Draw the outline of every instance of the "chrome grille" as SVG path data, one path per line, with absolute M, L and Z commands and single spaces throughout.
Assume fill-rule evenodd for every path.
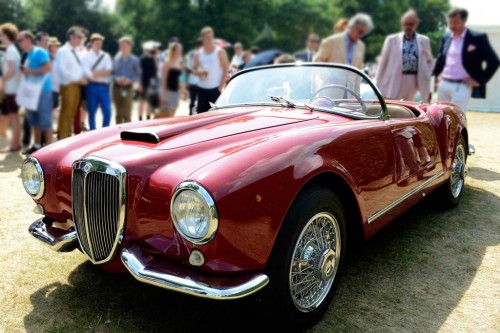
M 125 170 L 121 165 L 95 157 L 88 157 L 73 162 L 72 185 L 72 200 L 73 220 L 75 224 L 78 237 L 82 250 L 92 262 L 98 264 L 108 262 L 113 259 L 119 246 L 123 235 L 125 216 L 125 180 L 126 174 Z

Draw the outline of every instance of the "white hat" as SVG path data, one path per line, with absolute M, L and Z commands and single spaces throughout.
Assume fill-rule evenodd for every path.
M 145 42 L 143 45 L 143 49 L 146 50 L 152 50 L 156 48 L 156 42 L 150 40 L 150 41 Z

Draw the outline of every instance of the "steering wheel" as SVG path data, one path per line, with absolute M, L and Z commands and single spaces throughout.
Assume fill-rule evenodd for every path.
M 367 106 L 358 94 L 348 87 L 336 84 L 329 84 L 331 85 L 326 85 L 316 90 L 310 99 L 310 103 L 313 103 L 316 99 L 325 97 L 330 100 L 336 105 L 338 103 L 336 103 L 330 98 L 326 96 L 318 96 L 320 95 L 318 94 L 327 89 L 339 89 L 349 93 L 350 94 L 354 96 L 354 97 L 360 104 L 362 111 L 365 112 L 367 111 Z

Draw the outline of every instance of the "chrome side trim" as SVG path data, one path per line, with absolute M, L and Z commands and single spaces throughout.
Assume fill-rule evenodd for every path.
M 407 199 L 418 192 L 423 188 L 444 174 L 444 170 L 443 172 L 442 170 L 427 180 L 423 183 L 404 195 L 392 203 L 376 213 L 367 219 L 367 223 L 370 224 L 383 215 L 394 208 L 405 200 Z
M 50 232 L 56 229 L 51 227 L 44 222 L 44 218 L 40 218 L 31 224 L 29 228 L 29 233 L 38 240 L 53 250 L 59 252 L 69 252 L 74 250 L 78 246 L 78 242 L 76 232 L 73 226 L 60 236 L 55 236 Z M 62 232 L 65 230 L 58 229 Z
M 268 284 L 269 280 L 268 276 L 264 274 L 259 274 L 252 277 L 244 283 L 230 287 L 221 287 L 208 285 L 204 283 L 187 278 L 184 278 L 166 273 L 149 269 L 143 261 L 126 248 L 121 251 L 121 259 L 124 265 L 129 271 L 138 281 L 156 286 L 162 288 L 198 297 L 219 300 L 228 300 L 242 298 L 252 294 L 258 291 Z

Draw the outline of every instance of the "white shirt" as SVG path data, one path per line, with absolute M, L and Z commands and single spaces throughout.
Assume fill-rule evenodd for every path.
M 187 57 L 186 68 L 191 71 L 193 70 L 192 65 L 193 67 L 195 51 L 193 50 L 189 52 Z M 191 72 L 188 77 L 188 84 L 197 86 L 200 80 L 200 77 L 196 75 Z
M 167 54 L 167 50 L 160 52 L 160 53 L 157 57 L 157 62 L 158 66 L 157 71 L 157 76 L 160 81 L 161 81 L 162 76 L 162 72 L 163 66 L 166 61 L 168 56 Z
M 74 48 L 68 43 L 67 43 L 58 50 L 55 61 L 55 65 L 59 79 L 59 82 L 61 86 L 67 85 L 71 83 L 75 83 L 85 77 L 84 68 L 83 70 L 81 59 L 81 53 L 78 48 Z
M 113 68 L 113 64 L 110 55 L 106 52 L 102 51 L 102 50 L 97 53 L 92 50 L 85 54 L 82 58 L 82 63 L 84 71 L 88 76 L 91 72 L 95 72 L 107 70 L 111 71 Z M 91 78 L 91 82 L 104 83 L 110 83 L 111 79 L 111 72 L 107 77 Z M 95 65 L 102 55 L 102 58 L 96 67 Z
M 55 59 L 54 59 L 51 61 L 52 65 L 51 75 L 52 77 L 52 91 L 56 93 L 59 93 L 60 91 L 60 86 L 59 79 L 58 75 L 57 70 L 54 64 L 55 64 Z
M 243 53 L 242 53 L 239 55 L 235 54 L 232 59 L 231 64 L 231 68 L 234 64 L 237 67 L 242 64 L 243 60 Z
M 4 77 L 8 71 L 9 67 L 8 62 L 15 62 L 15 73 L 7 82 L 4 78 L 4 90 L 5 94 L 13 95 L 16 94 L 20 83 L 21 74 L 19 69 L 20 65 L 21 57 L 17 49 L 14 44 L 10 44 L 7 48 L 5 54 L 4 60 L 2 66 L 2 73 Z
M 206 53 L 203 47 L 199 49 L 198 54 L 199 66 L 197 70 L 199 71 L 204 70 L 208 71 L 208 75 L 200 80 L 198 86 L 203 89 L 211 89 L 218 88 L 222 80 L 223 76 L 223 72 L 221 64 L 218 55 L 221 48 L 217 47 L 210 53 Z

